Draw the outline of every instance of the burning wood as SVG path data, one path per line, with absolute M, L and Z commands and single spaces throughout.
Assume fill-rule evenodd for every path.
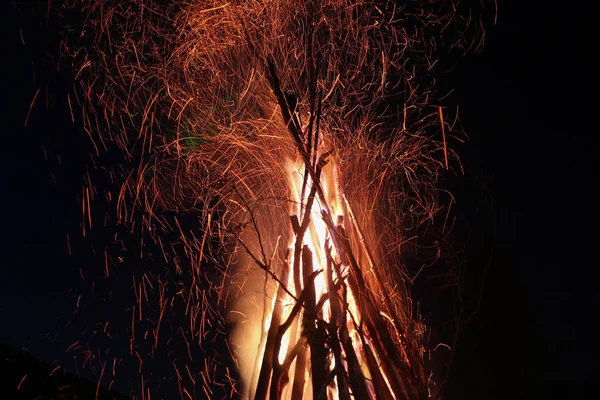
M 307 398 L 321 399 L 338 398 L 427 398 L 427 387 L 422 375 L 423 367 L 415 368 L 405 354 L 414 352 L 401 339 L 397 317 L 386 300 L 380 307 L 374 299 L 363 275 L 364 269 L 358 264 L 343 224 L 334 225 L 330 212 L 334 211 L 321 184 L 321 174 L 329 153 L 320 149 L 317 138 L 312 144 L 307 135 L 303 137 L 291 120 L 291 113 L 280 88 L 275 65 L 269 61 L 270 80 L 282 111 L 282 116 L 302 158 L 302 186 L 297 211 L 303 217 L 300 224 L 297 214 L 291 216 L 294 238 L 291 253 L 293 269 L 291 277 L 288 270 L 289 260 L 285 261 L 280 285 L 291 284 L 296 288 L 296 303 L 285 324 L 281 323 L 282 300 L 289 288 L 285 290 L 280 286 L 271 313 L 263 359 L 254 399 Z M 305 245 L 305 237 L 311 224 L 311 218 L 321 218 L 324 223 L 320 236 L 326 240 Z M 321 299 L 318 303 L 314 277 L 326 270 L 326 287 L 319 288 Z M 320 253 L 325 255 L 326 265 L 312 262 L 315 258 L 310 246 L 321 246 Z M 282 346 L 283 336 L 292 324 L 298 331 L 288 333 L 297 339 Z M 312 133 L 312 125 L 320 126 L 315 102 L 314 107 L 307 131 Z M 380 298 L 389 299 L 389 295 L 380 291 L 385 287 L 376 274 L 374 278 Z M 387 324 L 381 314 L 386 313 L 394 324 Z M 284 350 L 285 362 L 279 363 L 279 355 Z M 303 198 L 307 184 L 311 188 L 307 198 Z M 315 138 L 319 137 L 319 128 L 314 131 Z M 338 214 L 338 220 L 343 221 L 343 214 Z M 392 331 L 398 340 L 392 340 Z M 354 304 L 351 310 L 349 298 Z
M 272 308 L 264 311 L 270 314 L 270 325 L 266 330 L 266 340 L 254 399 L 291 399 L 408 398 L 412 399 L 427 398 L 427 386 L 418 354 L 411 362 L 407 355 L 416 353 L 402 338 L 401 323 L 391 307 L 379 274 L 373 274 L 377 297 L 385 299 L 381 304 L 375 300 L 364 274 L 367 269 L 359 265 L 347 233 L 342 223 L 334 224 L 331 212 L 339 212 L 338 220 L 343 222 L 343 210 L 335 210 L 327 201 L 328 195 L 321 183 L 321 175 L 330 152 L 322 149 L 319 140 L 319 127 L 318 103 L 314 102 L 309 114 L 317 116 L 310 120 L 306 132 L 311 132 L 314 123 L 315 142 L 298 130 L 299 123 L 292 123 L 291 111 L 280 87 L 275 64 L 269 59 L 268 69 L 273 90 L 279 102 L 281 113 L 301 157 L 302 188 L 295 205 L 297 213 L 290 217 L 294 238 L 283 266 L 275 301 Z M 296 293 L 295 304 L 286 321 L 282 324 L 282 301 L 293 285 Z M 326 277 L 324 285 L 317 290 L 314 278 L 325 271 Z M 313 218 L 321 218 L 323 223 L 318 229 L 313 223 Z M 325 256 L 325 263 L 313 254 L 317 251 Z M 308 233 L 320 239 L 307 241 Z M 283 343 L 284 334 L 294 339 Z M 387 315 L 391 323 L 386 323 L 382 315 Z M 311 188 L 304 199 L 306 185 Z M 284 362 L 279 362 L 280 354 L 284 355 Z M 290 275 L 290 256 L 293 270 Z M 354 226 L 354 231 L 360 231 L 359 226 Z

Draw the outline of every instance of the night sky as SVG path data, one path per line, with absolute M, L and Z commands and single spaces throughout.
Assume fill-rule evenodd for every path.
M 595 316 L 600 305 L 598 263 L 592 256 L 596 245 L 595 200 L 596 129 L 588 125 L 595 112 L 596 96 L 592 89 L 593 65 L 580 18 L 586 11 L 549 8 L 546 2 L 499 2 L 498 25 L 488 27 L 484 52 L 461 59 L 441 84 L 455 90 L 448 101 L 459 105 L 461 122 L 470 141 L 456 147 L 465 167 L 465 176 L 448 182 L 456 196 L 457 236 L 465 246 L 466 261 L 463 294 L 472 308 L 478 301 L 482 279 L 486 277 L 478 313 L 464 326 L 446 398 L 454 399 L 576 398 L 590 384 L 597 369 Z M 80 279 L 79 270 L 101 266 L 106 233 L 97 232 L 82 240 L 80 232 L 81 210 L 78 199 L 89 162 L 90 141 L 77 124 L 72 123 L 66 97 L 71 89 L 70 70 L 54 71 L 48 52 L 56 54 L 56 42 L 65 31 L 52 24 L 41 26 L 38 17 L 21 14 L 2 2 L 3 32 L 2 83 L 1 202 L 4 212 L 1 218 L 0 341 L 47 362 L 72 367 L 72 354 L 64 354 L 67 347 L 80 337 L 82 319 L 71 316 L 80 293 L 89 291 L 89 283 Z M 29 106 L 37 90 L 41 89 L 26 126 Z M 66 235 L 70 235 L 73 256 L 68 255 Z M 24 28 L 27 46 L 21 44 L 19 29 Z

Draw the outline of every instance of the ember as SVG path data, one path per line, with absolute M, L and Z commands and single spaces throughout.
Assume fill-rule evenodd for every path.
M 82 103 L 85 128 L 96 139 L 98 149 L 117 144 L 130 164 L 122 176 L 113 175 L 123 183 L 118 196 L 120 224 L 141 226 L 141 239 L 148 238 L 161 248 L 162 257 L 173 269 L 172 273 L 146 274 L 133 283 L 136 300 L 132 312 L 130 351 L 139 359 L 143 396 L 150 397 L 144 378 L 143 356 L 135 349 L 141 336 L 152 336 L 152 355 L 161 344 L 159 331 L 165 320 L 184 313 L 190 325 L 176 332 L 184 337 L 189 356 L 172 359 L 181 398 L 213 397 L 215 387 L 227 387 L 228 396 L 253 399 L 423 399 L 429 396 L 433 381 L 426 365 L 425 329 L 410 300 L 407 272 L 401 261 L 402 244 L 411 240 L 406 233 L 425 221 L 431 221 L 444 208 L 435 186 L 440 172 L 457 160 L 447 142 L 455 139 L 452 123 L 435 102 L 436 57 L 451 50 L 464 51 L 479 46 L 469 13 L 463 14 L 445 1 L 183 1 L 161 5 L 137 0 L 89 3 L 72 0 L 72 6 L 85 10 L 87 26 L 94 36 L 86 51 L 67 41 L 65 47 L 78 67 L 86 98 Z M 205 358 L 200 380 L 187 367 L 194 364 L 189 346 L 208 343 L 208 333 L 227 338 L 231 354 Z M 241 382 L 231 377 L 229 369 L 218 366 L 218 357 L 234 359 Z M 193 229 L 182 228 L 180 213 L 199 215 L 200 222 Z M 155 296 L 161 312 L 156 320 L 142 317 Z M 232 328 L 229 333 L 214 327 L 213 321 L 226 321 Z M 216 369 L 226 369 L 227 380 L 218 381 Z M 140 331 L 135 324 L 150 321 L 150 327 Z M 174 231 L 178 238 L 168 243 Z

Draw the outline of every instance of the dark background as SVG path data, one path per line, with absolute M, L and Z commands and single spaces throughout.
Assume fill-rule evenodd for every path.
M 465 177 L 452 183 L 458 203 L 455 210 L 459 220 L 459 235 L 465 246 L 467 278 L 461 294 L 476 305 L 486 270 L 479 312 L 464 325 L 446 395 L 452 399 L 573 398 L 585 393 L 597 371 L 594 320 L 599 304 L 597 263 L 592 256 L 595 244 L 595 151 L 597 131 L 593 123 L 597 95 L 592 89 L 595 74 L 590 36 L 584 32 L 586 11 L 572 4 L 567 8 L 555 8 L 546 2 L 500 1 L 497 25 L 488 26 L 484 52 L 461 59 L 441 84 L 455 89 L 450 101 L 459 105 L 461 121 L 470 140 L 457 148 L 466 170 Z M 70 71 L 53 71 L 48 53 L 56 54 L 56 42 L 64 32 L 58 26 L 41 24 L 39 16 L 21 15 L 9 4 L 2 4 L 2 83 L 1 200 L 0 341 L 53 365 L 77 372 L 72 354 L 64 351 L 87 328 L 73 323 L 73 314 L 79 293 L 90 288 L 80 279 L 79 268 L 103 265 L 102 248 L 94 255 L 94 237 L 80 238 L 81 208 L 78 201 L 91 148 L 88 138 L 71 119 L 66 94 L 72 92 Z M 37 89 L 41 89 L 27 127 L 23 126 Z M 72 257 L 67 252 L 66 234 L 70 234 Z M 28 45 L 21 45 L 20 28 L 24 30 Z

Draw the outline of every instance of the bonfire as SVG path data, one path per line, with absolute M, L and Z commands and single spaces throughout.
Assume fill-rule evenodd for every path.
M 160 248 L 172 271 L 135 278 L 130 351 L 143 365 L 144 355 L 135 344 L 151 336 L 151 355 L 162 345 L 158 335 L 170 315 L 184 313 L 190 324 L 182 334 L 189 350 L 191 345 L 207 346 L 207 332 L 217 319 L 230 328 L 218 330 L 232 351 L 220 357 L 233 359 L 236 373 L 216 374 L 218 357 L 206 356 L 200 380 L 189 371 L 195 361 L 181 356 L 172 361 L 181 398 L 214 398 L 216 388 L 226 387 L 227 397 L 258 399 L 426 399 L 436 382 L 426 362 L 430 350 L 425 327 L 409 293 L 414 278 L 403 263 L 402 252 L 418 226 L 435 219 L 445 207 L 436 186 L 440 173 L 451 168 L 456 159 L 449 142 L 458 139 L 435 90 L 438 57 L 449 52 L 467 52 L 482 45 L 470 13 L 442 0 L 396 2 L 352 0 L 182 1 L 163 4 L 130 0 L 111 2 L 71 2 L 70 7 L 84 11 L 85 28 L 80 35 L 87 44 L 65 42 L 64 49 L 72 58 L 86 98 L 81 100 L 84 125 L 100 151 L 115 143 L 129 163 L 118 176 L 121 188 L 116 199 L 120 225 L 136 226 Z M 147 330 L 132 328 L 153 303 L 160 311 Z M 193 229 L 182 229 L 178 217 L 182 213 L 199 216 Z M 150 398 L 150 390 L 142 378 L 142 398 Z M 194 385 L 185 384 L 186 371 Z M 167 290 L 168 281 L 177 290 Z

